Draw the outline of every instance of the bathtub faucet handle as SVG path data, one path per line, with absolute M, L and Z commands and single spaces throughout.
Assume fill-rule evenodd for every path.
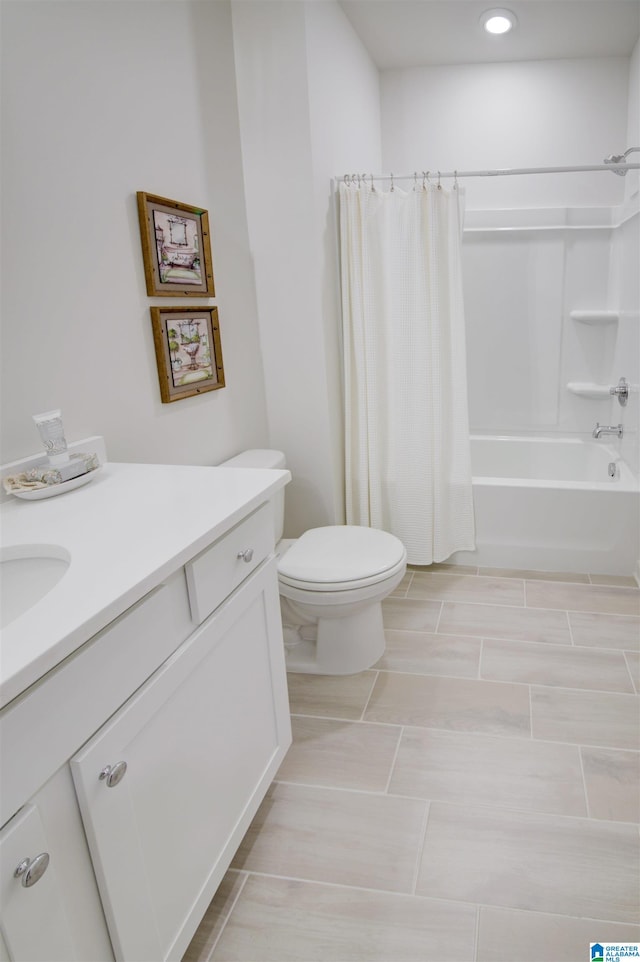
M 623 377 L 619 379 L 618 385 L 610 387 L 609 391 L 610 395 L 618 397 L 618 401 L 621 406 L 626 406 L 629 394 L 629 388 L 627 380 Z

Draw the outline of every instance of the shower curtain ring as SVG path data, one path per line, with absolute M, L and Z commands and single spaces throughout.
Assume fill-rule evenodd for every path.
M 373 174 L 370 174 L 370 180 L 371 186 L 370 188 L 372 192 L 375 192 L 374 181 Z
M 439 190 L 443 189 L 441 187 L 441 173 L 442 172 L 438 171 L 438 178 L 437 189 Z
M 454 188 L 452 189 L 457 190 L 458 188 L 458 183 L 457 170 L 454 170 Z
M 391 183 L 390 192 L 394 192 L 394 176 L 392 172 L 390 175 L 390 176 Z
M 414 182 L 413 191 L 415 192 L 417 189 L 417 171 L 414 171 Z

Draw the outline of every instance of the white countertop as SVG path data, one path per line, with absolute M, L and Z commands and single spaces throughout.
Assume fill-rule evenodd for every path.
M 8 703 L 162 581 L 291 480 L 289 471 L 217 467 L 107 463 L 87 485 L 46 500 L 30 501 L 13 498 L 0 506 L 2 548 L 24 545 L 59 545 L 71 555 L 70 567 L 57 585 L 27 612 L 5 627 L 0 640 L 0 708 Z

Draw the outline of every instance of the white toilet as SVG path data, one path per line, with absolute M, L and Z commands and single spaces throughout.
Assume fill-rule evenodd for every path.
M 384 653 L 385 647 L 381 602 L 399 584 L 406 570 L 406 551 L 400 539 L 384 531 L 352 525 L 328 526 L 310 529 L 296 540 L 283 540 L 284 494 L 284 489 L 274 498 L 275 530 L 277 547 L 279 584 L 287 669 L 294 672 L 332 674 L 338 675 L 355 673 L 371 667 Z M 283 469 L 286 457 L 279 451 L 259 449 L 246 451 L 222 464 L 231 467 Z

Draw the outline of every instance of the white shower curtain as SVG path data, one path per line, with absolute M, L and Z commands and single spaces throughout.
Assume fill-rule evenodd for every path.
M 454 551 L 475 548 L 468 421 L 465 343 L 461 266 L 463 191 L 436 187 L 383 191 L 361 181 L 359 185 L 340 184 L 340 212 L 346 424 L 346 495 L 347 523 L 379 528 L 395 534 L 406 546 L 409 562 L 420 566 L 447 559 Z

